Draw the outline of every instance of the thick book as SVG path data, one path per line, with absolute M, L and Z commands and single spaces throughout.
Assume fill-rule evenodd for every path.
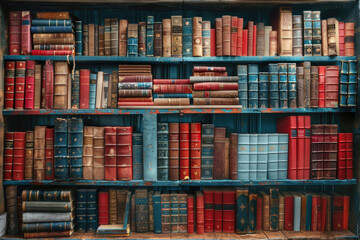
M 105 136 L 104 141 L 105 139 L 105 153 L 104 151 L 105 157 L 105 180 L 110 180 L 114 181 L 117 180 L 117 138 L 116 127 L 105 127 L 104 130 Z
M 157 130 L 157 170 L 158 180 L 163 180 L 165 181 L 169 179 L 169 128 L 168 123 L 158 123 Z
M 25 152 L 25 141 L 26 133 L 24 132 L 14 132 L 13 153 L 13 157 L 12 176 L 12 180 L 24 180 L 24 176 Z
M 247 189 L 240 189 L 240 188 L 236 190 L 236 233 L 239 234 L 245 234 L 248 232 L 249 218 L 249 213 L 248 215 L 249 207 L 248 205 L 249 203 L 248 199 L 249 195 L 249 190 Z
M 292 56 L 292 8 L 290 7 L 281 7 L 280 6 L 278 15 L 279 14 L 278 18 L 279 18 L 277 25 L 278 37 L 278 52 L 280 56 Z
M 162 57 L 162 22 L 155 22 L 154 25 L 154 56 L 161 57 Z
M 170 194 L 166 193 L 162 194 L 161 195 L 161 232 L 164 233 L 170 233 L 171 231 L 171 220 L 170 222 L 171 217 L 170 212 Z
M 24 106 L 25 109 L 32 109 L 34 108 L 35 82 L 35 61 L 31 60 L 28 60 L 26 63 L 25 87 Z
M 144 150 L 143 148 L 144 153 L 143 157 L 144 161 L 144 173 L 143 171 L 144 177 L 144 181 L 156 181 L 157 179 L 157 141 L 153 141 L 157 139 L 157 116 L 155 115 L 144 115 L 143 118 L 144 123 L 143 130 L 143 142 Z
M 183 106 L 190 105 L 190 98 L 155 98 L 153 103 L 151 102 L 149 102 L 149 105 L 162 106 Z
M 338 98 L 339 92 L 337 87 L 339 83 L 339 66 L 326 66 L 325 73 L 325 107 L 332 108 L 337 108 L 339 104 Z
M 214 147 L 213 168 L 213 179 L 224 179 L 225 177 L 225 144 L 226 132 L 226 128 L 215 127 L 214 132 Z
M 33 36 L 33 43 L 34 45 L 49 44 L 49 45 L 56 44 L 68 44 L 75 45 L 75 37 L 73 33 L 34 33 Z M 82 32 L 85 33 L 85 32 L 86 31 Z M 84 29 L 85 31 L 85 26 Z
M 222 56 L 231 56 L 231 16 L 229 15 L 226 15 L 222 16 Z
M 237 150 L 238 154 L 237 159 L 237 179 L 240 180 L 249 180 L 250 178 L 250 134 L 238 134 L 238 146 Z
M 270 196 L 268 193 L 261 191 L 260 193 L 262 196 L 262 213 L 263 213 L 261 218 L 262 224 L 262 230 L 266 231 L 270 231 Z
M 201 146 L 201 179 L 213 179 L 213 173 L 214 151 L 214 125 L 212 124 L 204 124 L 202 125 Z
M 162 42 L 163 50 L 163 57 L 171 57 L 172 51 L 172 38 L 171 19 L 164 19 L 162 20 L 163 26 L 163 44 Z
M 53 102 L 54 100 L 53 108 L 58 109 L 66 109 L 67 107 L 67 93 L 68 85 L 67 87 L 69 68 L 67 62 L 55 62 L 54 67 L 54 75 L 55 73 L 54 80 L 54 89 Z
M 34 131 L 26 131 L 25 142 L 25 159 L 24 168 L 25 166 L 24 175 L 24 180 L 32 180 L 33 178 L 33 172 L 34 152 Z M 9 146 L 8 147 L 7 134 L 9 133 L 5 133 L 5 137 L 4 144 L 5 142 L 4 153 L 4 164 L 5 166 L 8 161 L 7 160 L 8 155 L 7 151 Z M 4 180 L 5 178 L 5 173 L 7 169 L 6 170 L 4 166 Z
M 214 232 L 214 190 L 210 188 L 205 188 L 203 189 L 204 201 L 204 232 L 210 233 L 208 232 Z
M 45 131 L 45 180 L 53 180 L 54 178 L 54 128 L 51 128 L 47 127 Z
M 182 35 L 183 29 L 182 20 L 182 16 L 171 16 L 171 56 L 174 57 L 182 57 L 182 43 L 183 39 Z
M 81 179 L 82 179 L 83 175 L 82 161 L 83 145 L 83 130 L 84 126 L 82 118 L 77 118 L 73 117 L 73 118 L 68 119 L 68 145 L 69 151 L 70 173 L 70 179 L 74 180 Z
M 8 51 L 9 55 L 17 55 L 21 54 L 21 48 L 22 22 L 22 12 L 20 11 L 12 11 L 10 12 L 9 13 L 9 36 L 8 45 L 9 43 Z
M 256 170 L 256 179 L 259 180 L 266 180 L 267 178 L 268 168 L 267 170 L 268 165 L 269 145 L 269 135 L 267 134 L 257 134 L 257 160 L 256 165 L 257 163 Z
M 156 94 L 175 93 L 192 93 L 192 85 L 190 84 L 154 84 L 153 87 L 153 93 Z
M 256 220 L 257 208 L 256 210 L 257 204 L 257 194 L 251 193 L 253 194 L 249 194 L 249 202 L 248 206 L 249 212 L 248 223 L 248 229 L 249 233 L 255 233 L 256 231 Z
M 73 230 L 74 226 L 73 222 L 69 221 L 70 222 L 57 222 L 37 223 L 26 223 L 22 224 L 22 230 L 27 233 L 36 232 L 58 231 L 66 231 Z
M 169 180 L 179 180 L 179 158 L 180 148 L 179 127 L 179 123 L 169 123 Z
M 193 98 L 193 105 L 238 105 L 239 99 L 237 98 Z
M 33 169 L 34 169 L 33 175 L 33 179 L 36 180 L 45 180 L 45 145 L 45 135 L 46 127 L 44 126 L 35 126 L 34 131 L 34 165 Z
M 200 180 L 201 178 L 201 123 L 191 123 L 190 140 L 190 179 L 195 180 Z

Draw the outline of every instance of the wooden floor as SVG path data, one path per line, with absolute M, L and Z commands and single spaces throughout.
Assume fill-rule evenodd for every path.
M 72 239 L 76 240 L 95 239 L 129 239 L 127 240 L 136 239 L 175 239 L 179 240 L 192 239 L 225 239 L 230 240 L 228 239 L 267 240 L 269 239 L 274 240 L 284 240 L 289 239 L 300 240 L 304 239 L 319 240 L 327 240 L 358 239 L 358 237 L 350 231 L 346 230 L 347 231 L 326 232 L 322 232 L 302 231 L 298 232 L 292 231 L 282 231 L 274 232 L 262 231 L 252 234 L 239 235 L 237 234 L 215 233 L 206 233 L 202 235 L 195 234 L 179 233 L 164 234 L 146 233 L 133 233 L 128 237 L 108 237 L 95 235 L 94 233 L 81 233 L 75 232 L 71 237 L 65 238 L 56 238 L 59 239 Z M 9 240 L 22 239 L 18 236 L 14 236 L 6 235 L 1 239 L 7 239 Z

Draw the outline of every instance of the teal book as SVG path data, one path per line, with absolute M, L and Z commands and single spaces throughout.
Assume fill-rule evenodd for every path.
M 295 193 L 293 193 L 294 197 L 294 224 L 293 231 L 300 231 L 301 217 L 301 207 L 302 209 L 301 202 L 301 196 Z
M 258 152 L 258 134 L 248 134 L 250 135 L 249 153 L 249 179 L 252 180 L 257 180 L 257 170 Z M 241 165 L 240 166 L 241 168 Z
M 238 134 L 238 156 L 237 175 L 237 179 L 240 180 L 249 180 L 250 178 L 250 134 Z
M 73 230 L 74 226 L 72 222 L 70 221 L 68 222 L 57 222 L 37 223 L 28 223 L 22 224 L 22 228 L 23 232 L 29 233 L 32 232 L 40 232 L 65 231 Z
M 269 205 L 270 227 L 270 231 L 278 231 L 279 227 L 279 190 L 277 189 L 270 189 L 270 201 Z
M 193 32 L 192 34 L 193 28 L 193 19 L 191 18 L 183 18 L 183 45 L 182 43 L 183 51 L 183 57 L 192 57 L 193 53 L 192 54 L 193 36 Z
M 249 216 L 248 222 L 249 220 L 248 228 L 248 232 L 251 233 L 255 233 L 256 229 L 256 217 L 257 213 L 256 209 L 257 205 L 257 194 L 249 194 L 249 204 L 248 208 Z
M 259 108 L 268 108 L 269 106 L 269 73 L 267 72 L 260 72 L 259 75 Z
M 73 33 L 73 29 L 72 26 L 31 26 L 31 32 L 34 33 Z
M 28 189 L 30 190 L 23 190 L 22 193 L 22 197 L 24 201 L 72 201 L 73 199 L 72 191 L 70 190 L 32 190 Z
M 87 220 L 86 227 L 86 232 L 95 232 L 97 229 L 98 225 L 98 221 L 97 200 L 97 189 L 88 189 L 86 190 L 87 194 L 86 211 L 86 222 Z
M 154 56 L 154 16 L 149 16 L 147 17 L 146 32 L 146 56 Z
M 96 97 L 97 79 L 97 73 L 90 73 L 90 77 L 89 96 L 89 109 L 95 109 Z
M 278 179 L 278 174 L 279 154 L 279 149 L 278 134 L 276 133 L 271 133 L 273 134 L 268 134 L 268 167 L 267 171 L 268 179 L 270 180 L 274 180 Z
M 322 40 L 321 21 L 321 12 L 319 11 L 313 11 L 311 12 L 312 28 L 312 55 L 315 56 L 321 56 L 322 54 Z
M 237 66 L 238 78 L 238 87 L 239 105 L 243 108 L 248 108 L 248 82 L 247 65 L 239 65 Z
M 267 134 L 257 134 L 257 172 L 256 176 L 257 180 L 266 180 L 267 178 L 267 171 L 268 159 L 268 155 L 269 135 Z
M 170 210 L 171 228 L 171 233 L 175 233 L 179 232 L 179 203 L 178 194 L 176 193 L 171 193 L 170 196 Z
M 349 65 L 348 86 L 347 103 L 347 107 L 354 107 L 356 106 L 357 92 L 357 63 L 355 60 L 351 60 L 350 62 L 349 60 Z
M 187 227 L 188 222 L 187 209 L 187 194 L 185 193 L 180 193 L 179 195 L 178 193 L 179 209 L 179 232 L 182 233 L 186 233 L 188 232 Z
M 171 222 L 170 217 L 171 219 L 170 210 L 170 194 L 166 193 L 162 194 L 161 195 L 161 232 L 164 233 L 170 233 L 171 231 Z
M 297 87 L 296 68 L 296 63 L 287 63 L 288 84 L 288 107 L 291 108 L 296 108 L 297 106 Z
M 154 231 L 154 204 L 153 200 L 154 192 L 153 190 L 149 190 L 148 195 L 149 214 L 149 231 Z
M 138 56 L 139 50 L 138 41 L 139 43 L 138 32 L 138 24 L 129 24 L 128 27 L 127 46 L 127 56 Z
M 279 107 L 282 108 L 287 108 L 288 106 L 288 88 L 287 69 L 287 63 L 278 63 L 279 82 Z
M 149 229 L 149 209 L 148 194 L 148 190 L 146 189 L 136 189 L 135 192 L 135 201 L 136 221 L 136 232 L 142 233 L 143 232 L 147 232 Z
M 33 26 L 71 26 L 73 25 L 70 19 L 62 20 L 64 19 L 32 19 L 31 24 Z
M 158 180 L 162 180 L 167 181 L 169 178 L 169 128 L 168 123 L 158 123 L 157 130 L 157 166 L 158 170 L 157 174 L 158 176 Z
M 143 180 L 143 134 L 141 133 L 133 133 L 132 137 L 133 149 L 133 180 Z
M 76 226 L 76 231 L 81 232 L 85 232 L 87 228 L 86 224 L 87 222 L 86 214 L 87 202 L 87 194 L 86 189 L 77 189 L 76 192 L 76 211 L 75 209 L 76 215 L 76 221 L 75 228 Z
M 258 64 L 249 64 L 248 67 L 248 108 L 255 108 L 255 109 L 259 107 L 259 102 L 258 104 L 259 96 L 259 68 Z
M 73 180 L 82 179 L 82 168 L 83 160 L 82 162 L 83 150 L 83 127 L 84 127 L 82 118 L 71 118 L 69 119 L 68 120 L 68 141 L 69 139 L 68 146 L 69 155 L 70 169 L 70 179 Z
M 347 105 L 347 97 L 348 89 L 349 71 L 349 62 L 347 61 L 341 61 L 340 79 L 339 80 L 340 84 L 339 85 L 339 106 L 342 107 L 346 107 Z
M 307 231 L 311 231 L 311 227 L 312 213 L 312 194 L 310 193 L 305 193 L 306 199 L 306 211 L 305 226 L 305 230 Z
M 56 180 L 60 180 L 65 181 L 69 180 L 69 168 L 70 166 L 68 156 L 68 123 L 67 119 L 60 118 L 56 118 L 54 121 L 54 179 Z
M 154 208 L 153 206 L 154 224 L 154 232 L 157 233 L 161 233 L 162 231 L 162 224 L 161 219 L 162 221 L 161 206 L 161 196 L 160 191 L 155 191 L 154 195 L 153 196 L 153 202 Z
M 289 139 L 288 134 L 278 134 L 278 175 L 278 179 L 287 179 L 288 175 L 288 147 Z
M 143 160 L 144 168 L 143 173 L 144 177 L 144 181 L 157 181 L 157 114 L 144 114 L 143 117 Z
M 312 15 L 311 11 L 303 11 L 303 23 L 304 35 L 303 33 L 304 41 L 304 56 L 311 56 L 313 55 L 312 36 Z
M 249 222 L 248 215 L 249 215 L 248 210 L 248 200 L 249 190 L 247 189 L 240 188 L 236 190 L 236 233 L 239 234 L 246 234 L 248 231 L 248 226 Z
M 214 124 L 202 124 L 202 133 L 201 139 L 202 137 L 201 154 L 201 179 L 205 180 L 209 180 L 213 179 L 213 173 L 214 143 Z
M 272 108 L 279 108 L 279 81 L 278 68 L 277 64 L 268 64 L 269 78 L 269 107 Z

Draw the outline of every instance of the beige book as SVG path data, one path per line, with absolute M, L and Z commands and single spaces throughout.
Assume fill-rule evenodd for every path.
M 89 126 L 85 126 L 84 128 L 83 145 L 83 179 L 87 180 L 91 180 L 94 179 L 93 176 L 93 155 L 94 135 L 94 127 Z
M 92 127 L 94 128 L 93 133 L 94 133 L 93 144 L 93 175 L 95 180 L 103 180 L 105 175 L 104 168 L 105 155 L 104 148 L 104 127 Z
M 96 88 L 97 86 L 96 93 L 96 106 L 95 104 L 96 109 L 100 109 L 101 107 L 102 94 L 103 86 L 103 74 L 105 74 L 101 71 L 100 70 L 97 74 L 97 84 Z
M 46 126 L 35 126 L 34 133 L 34 168 L 33 179 L 36 180 L 45 180 L 45 134 Z
M 65 109 L 67 108 L 67 104 L 68 96 L 67 97 L 68 89 L 68 78 L 69 68 L 67 62 L 55 62 L 55 67 L 54 88 L 54 109 Z

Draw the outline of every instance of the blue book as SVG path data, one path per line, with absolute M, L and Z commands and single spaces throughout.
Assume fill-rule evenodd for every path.
M 143 117 L 143 150 L 144 168 L 143 173 L 144 177 L 144 181 L 157 181 L 157 114 L 144 114 Z
M 53 19 L 33 19 L 31 23 L 32 26 L 72 26 L 72 24 L 71 20 Z
M 312 20 L 312 55 L 315 56 L 321 56 L 322 54 L 321 47 L 322 49 L 322 43 L 321 20 L 321 16 L 320 18 L 321 12 L 319 11 L 313 11 L 311 12 Z
M 249 180 L 250 178 L 250 149 L 249 151 L 250 145 L 250 134 L 238 134 L 238 159 L 237 164 L 238 162 L 237 173 L 237 179 L 240 180 Z
M 75 227 L 76 231 L 81 232 L 85 232 L 87 228 L 86 223 L 86 210 L 87 204 L 86 206 L 87 198 L 87 194 L 86 189 L 77 189 L 76 192 L 76 206 L 75 210 L 76 214 L 76 222 Z
M 72 33 L 73 31 L 72 26 L 31 26 L 31 32 L 34 33 Z
M 136 232 L 147 232 L 149 229 L 149 209 L 148 190 L 146 189 L 136 189 L 135 192 L 135 201 L 136 221 Z M 154 132 L 156 133 L 155 129 Z
M 248 223 L 249 221 L 248 227 L 249 233 L 255 233 L 256 229 L 256 218 L 257 214 L 256 210 L 257 204 L 257 194 L 249 194 L 249 205 L 248 203 L 249 214 Z
M 346 107 L 347 105 L 347 97 L 348 89 L 349 71 L 349 62 L 347 61 L 342 61 L 341 64 L 340 76 L 339 83 L 340 81 L 339 88 L 339 106 L 342 107 Z
M 269 75 L 269 102 L 270 108 L 279 108 L 279 83 L 278 68 L 277 64 L 270 64 L 268 65 Z
M 154 16 L 149 16 L 147 17 L 146 32 L 146 56 L 154 56 Z
M 33 223 L 23 223 L 22 225 L 22 229 L 25 230 L 23 231 L 28 233 L 33 232 L 48 232 L 55 231 L 53 232 L 60 231 L 68 231 L 73 230 L 73 223 L 70 221 L 66 222 L 59 222 Z
M 143 134 L 141 133 L 133 133 L 132 137 L 133 151 L 133 180 L 143 180 Z
M 214 124 L 202 124 L 202 133 L 201 140 L 202 138 L 201 151 L 201 179 L 205 180 L 209 180 L 213 179 L 213 173 L 214 143 Z
M 86 213 L 86 232 L 94 232 L 96 231 L 98 226 L 98 223 L 97 218 L 98 220 L 97 211 L 97 189 L 87 189 L 86 192 L 87 192 Z
M 183 57 L 192 57 L 192 50 L 193 36 L 192 32 L 193 26 L 193 19 L 191 18 L 183 18 L 183 45 L 182 43 L 183 51 Z
M 270 195 L 269 193 L 270 201 L 269 207 L 270 219 L 270 231 L 277 231 L 279 228 L 279 190 L 277 189 L 270 189 Z
M 303 25 L 304 32 L 304 36 L 303 34 L 304 40 L 304 56 L 311 56 L 313 55 L 312 48 L 312 12 L 310 11 L 303 11 L 303 21 L 304 27 Z
M 157 130 L 157 166 L 158 170 L 157 174 L 158 176 L 158 180 L 162 180 L 167 181 L 169 178 L 169 128 L 168 123 L 158 123 Z
M 307 231 L 311 231 L 311 227 L 312 211 L 312 194 L 308 193 L 305 193 L 306 201 L 306 208 L 305 206 L 306 211 L 306 215 L 305 220 L 306 218 L 305 225 L 305 230 Z M 303 217 L 302 219 L 304 219 Z
M 258 144 L 258 134 L 248 134 L 250 135 L 249 154 L 249 179 L 252 180 L 257 180 L 257 170 L 258 152 L 257 146 Z M 238 164 L 238 167 L 241 167 L 241 165 L 239 166 Z
M 257 134 L 257 172 L 256 176 L 257 180 L 265 180 L 267 179 L 267 175 L 268 155 L 268 138 L 269 138 L 268 134 Z
M 287 179 L 288 171 L 288 144 L 289 138 L 288 134 L 278 134 L 278 175 L 278 179 Z
M 79 101 L 80 83 L 79 84 L 80 79 L 79 70 L 75 70 L 72 80 L 71 87 L 71 105 L 73 109 L 78 109 L 79 107 Z
M 179 195 L 178 193 L 179 211 L 179 232 L 182 233 L 187 233 L 187 225 L 188 221 L 187 216 L 187 194 L 185 193 L 180 193 Z
M 258 108 L 259 104 L 258 105 L 259 95 L 258 97 L 259 91 L 259 68 L 258 64 L 249 64 L 248 67 L 248 107 L 251 108 Z
M 128 26 L 128 30 L 127 47 L 127 56 L 138 56 L 138 24 L 129 24 Z
M 271 133 L 273 134 L 268 134 L 268 144 L 269 142 L 268 149 L 268 163 L 267 178 L 271 180 L 275 180 L 278 179 L 278 167 L 279 155 L 279 151 L 278 134 L 276 133 Z
M 70 178 L 71 180 L 82 179 L 82 167 L 83 145 L 83 127 L 84 127 L 82 118 L 72 118 L 68 120 L 68 147 L 69 151 L 70 173 Z
M 291 108 L 296 108 L 297 106 L 297 87 L 296 68 L 296 63 L 287 63 L 288 84 L 288 106 Z
M 170 215 L 171 229 L 171 233 L 175 233 L 179 232 L 179 205 L 178 194 L 174 193 L 171 193 L 170 196 Z
M 300 231 L 301 217 L 301 208 L 302 210 L 301 201 L 301 196 L 297 193 L 293 193 L 294 197 L 294 224 L 293 231 Z
M 170 194 L 167 193 L 161 194 L 161 222 L 162 226 L 161 231 L 163 233 L 170 233 L 171 231 L 170 212 Z
M 288 90 L 287 71 L 287 63 L 278 63 L 279 82 L 279 107 L 282 108 L 287 108 L 288 106 Z
M 83 36 L 82 25 L 82 21 L 76 21 L 75 24 L 75 51 L 76 55 L 80 56 L 83 55 Z
M 248 232 L 248 222 L 249 224 L 248 217 L 248 194 L 249 190 L 240 188 L 236 190 L 236 233 L 239 234 L 244 234 Z
M 68 150 L 68 123 L 67 119 L 60 118 L 56 118 L 54 122 L 54 178 L 57 180 L 69 180 L 69 171 Z
M 259 107 L 262 108 L 268 108 L 269 106 L 269 73 L 267 72 L 260 72 L 259 75 Z
M 355 61 L 349 61 L 349 70 L 348 86 L 347 105 L 349 107 L 354 107 L 356 106 L 357 88 L 357 69 L 356 71 L 357 62 Z
M 180 93 L 168 93 L 166 94 L 153 94 L 153 97 L 156 98 L 192 98 L 192 94 Z
M 238 89 L 239 95 L 238 93 L 239 99 L 239 106 L 240 104 L 242 108 L 248 108 L 248 89 L 247 70 L 247 65 L 239 65 L 237 66 L 238 76 Z
M 90 88 L 89 95 L 89 109 L 95 109 L 96 97 L 97 79 L 97 73 L 90 73 L 90 83 L 89 90 Z
M 152 83 L 150 82 L 133 82 L 129 83 L 118 83 L 118 89 L 152 89 Z
M 157 233 L 161 233 L 162 231 L 162 225 L 161 220 L 162 216 L 161 211 L 161 196 L 160 191 L 156 191 L 153 196 L 153 202 L 154 208 L 153 206 L 154 224 L 154 232 Z

